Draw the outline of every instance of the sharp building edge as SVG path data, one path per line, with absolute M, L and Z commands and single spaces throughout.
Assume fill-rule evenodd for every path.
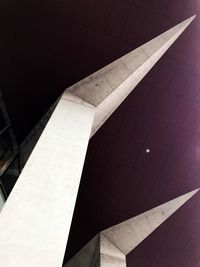
M 74 95 L 96 107 L 95 115 L 91 135 L 92 137 L 96 132 L 117 108 L 125 99 L 145 76 L 176 40 L 184 31 L 193 20 L 195 15 L 177 25 L 148 42 L 120 58 L 77 83 L 66 90 L 66 92 Z
M 199 191 L 199 189 L 190 192 L 165 203 L 130 219 L 123 222 L 107 229 L 101 232 L 92 240 L 78 253 L 64 266 L 66 267 L 77 267 L 81 266 L 88 267 L 126 267 L 126 255 L 138 246 L 138 245 L 171 216 Z M 98 265 L 91 265 L 92 260 L 94 263 L 98 262 Z M 92 257 L 89 260 L 88 257 Z
M 102 232 L 105 237 L 109 240 L 117 247 L 126 255 L 129 253 L 148 236 L 158 227 L 164 222 L 195 194 L 200 190 L 197 189 L 161 205 L 148 211 L 121 223 L 110 228 Z

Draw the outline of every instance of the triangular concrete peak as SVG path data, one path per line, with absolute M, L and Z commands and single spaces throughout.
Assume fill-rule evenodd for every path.
M 77 267 L 81 266 L 88 267 L 126 267 L 126 255 L 129 253 L 146 238 L 157 228 L 163 223 L 174 213 L 182 206 L 193 196 L 200 190 L 196 189 L 161 205 L 139 215 L 114 226 L 105 230 L 101 232 L 96 236 L 73 257 L 69 262 L 64 265 L 64 267 Z
M 96 132 L 115 110 L 124 100 L 129 94 L 144 77 L 162 56 L 183 32 L 196 16 L 192 16 L 192 17 L 184 21 L 150 41 L 122 57 L 72 86 L 67 89 L 65 93 L 66 96 L 72 94 L 96 107 L 96 111 L 91 136 Z
M 126 255 L 129 253 L 146 238 L 158 227 L 170 217 L 174 213 L 186 202 L 194 195 L 200 190 L 198 189 L 195 190 L 190 192 L 172 200 L 139 215 L 123 222 L 103 231 L 102 230 L 102 234 L 114 245 L 121 251 Z

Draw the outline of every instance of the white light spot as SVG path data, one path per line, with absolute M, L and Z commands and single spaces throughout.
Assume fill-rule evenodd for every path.
M 146 153 L 150 153 L 150 149 L 146 149 Z

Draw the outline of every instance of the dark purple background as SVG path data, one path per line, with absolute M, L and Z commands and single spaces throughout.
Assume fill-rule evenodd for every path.
M 192 24 L 107 122 L 90 141 L 68 245 L 66 259 L 71 256 L 99 231 L 196 188 L 200 186 L 200 49 L 200 20 L 199 15 Z M 192 15 L 200 13 L 200 0 L 194 0 L 80 0 L 43 0 L 27 1 L 1 0 L 0 8 L 0 82 L 19 140 L 22 140 L 31 128 L 65 88 L 84 77 Z M 200 266 L 200 228 L 199 224 L 200 198 L 198 194 L 132 252 L 128 258 L 128 266 L 147 267 L 195 267 Z M 144 153 L 147 148 L 152 149 L 150 154 Z

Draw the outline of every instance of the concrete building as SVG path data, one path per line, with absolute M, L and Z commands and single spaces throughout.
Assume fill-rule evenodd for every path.
M 29 2 L 2 1 L 0 8 L 0 25 L 1 40 L 0 44 L 1 64 L 0 84 L 19 143 L 22 143 L 24 139 L 44 114 L 66 88 L 98 70 L 195 14 L 197 17 L 121 105 L 90 140 L 88 147 L 64 261 L 66 262 L 99 232 L 199 188 L 200 182 L 200 159 L 199 110 L 200 93 L 199 89 L 200 75 L 200 57 L 199 53 L 200 29 L 199 19 L 200 3 L 194 0 L 151 0 L 138 1 L 134 0 L 111 0 L 101 1 L 97 0 L 57 1 L 52 0 Z M 127 266 L 163 266 L 196 267 L 200 265 L 199 193 L 198 192 L 130 253 L 127 258 Z M 0 235 L 4 241 L 5 226 L 8 221 L 1 222 L 2 214 L 8 214 L 7 210 L 13 204 L 8 201 L 0 216 Z M 51 164 L 67 166 L 55 157 L 57 151 L 50 151 Z M 16 266 L 10 254 L 3 253 L 11 267 Z M 88 132 L 80 129 L 82 137 L 88 139 Z M 52 237 L 56 235 L 62 229 L 51 229 Z M 41 191 L 46 197 L 49 189 L 47 180 L 46 190 Z M 50 176 L 54 170 L 50 164 L 48 170 Z M 62 211 L 62 201 L 66 198 L 63 194 L 59 206 Z M 57 250 L 52 239 L 52 252 Z M 58 194 L 60 189 L 55 180 L 55 187 Z M 28 204 L 29 193 L 23 201 Z M 9 223 L 15 225 L 11 215 Z M 48 226 L 48 219 L 41 227 Z M 38 252 L 42 250 L 40 242 L 38 246 Z M 19 210 L 23 213 L 24 206 L 20 206 Z M 22 180 L 27 179 L 27 170 Z M 91 125 L 92 117 L 86 121 Z M 41 223 L 38 216 L 38 230 Z M 65 243 L 65 235 L 61 242 Z M 15 194 L 21 185 L 15 189 Z M 73 118 L 66 115 L 66 119 Z M 35 160 L 39 160 L 36 153 Z M 42 266 L 39 261 L 37 266 Z M 11 209 L 12 214 L 16 211 Z

